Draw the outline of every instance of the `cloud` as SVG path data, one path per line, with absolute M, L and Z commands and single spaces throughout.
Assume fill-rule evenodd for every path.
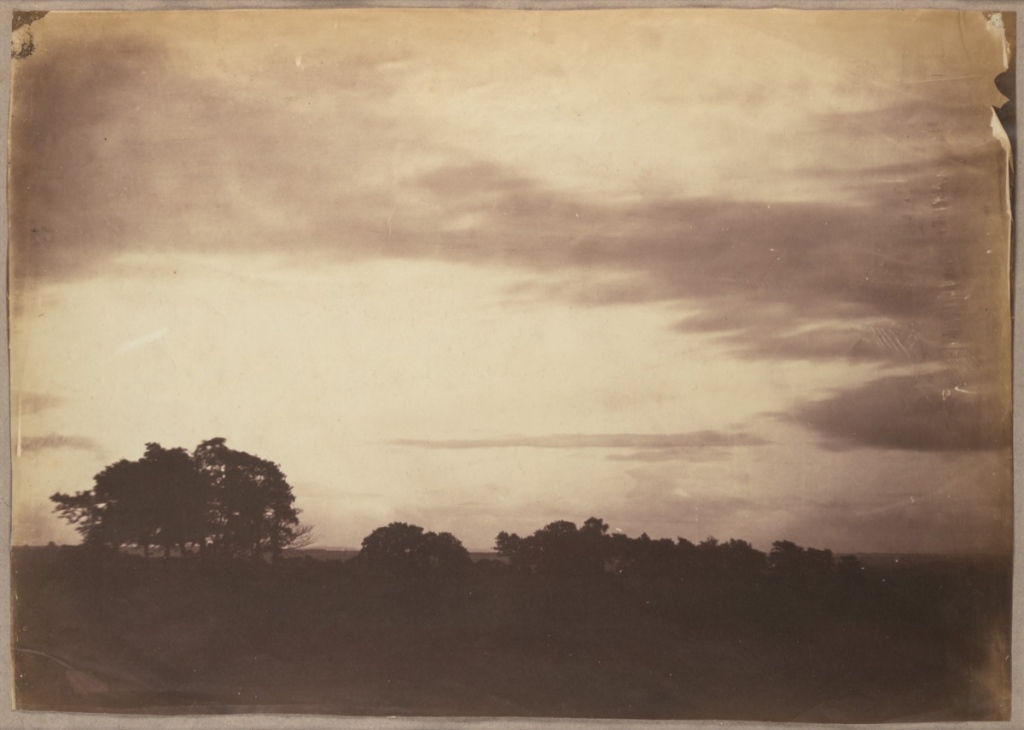
M 392 441 L 393 445 L 430 449 L 450 449 L 454 450 L 508 448 L 566 449 L 598 449 L 613 450 L 604 457 L 610 461 L 651 463 L 673 461 L 704 462 L 728 459 L 731 448 L 737 447 L 766 445 L 770 442 L 748 433 L 741 432 L 731 433 L 706 430 L 697 432 L 669 434 L 555 434 L 540 436 L 516 436 L 494 439 L 474 439 L 452 440 L 411 439 Z
M 35 392 L 22 392 L 14 395 L 12 400 L 15 412 L 24 415 L 33 415 L 56 407 L 62 404 L 67 400 L 63 397 L 51 394 Z
M 19 438 L 19 446 L 22 453 L 29 453 L 55 449 L 67 449 L 100 452 L 101 448 L 97 442 L 88 437 L 52 433 L 39 436 Z
M 32 27 L 37 37 L 37 52 L 16 64 L 12 109 L 12 187 L 11 224 L 15 232 L 11 261 L 14 282 L 57 281 L 109 272 L 110 261 L 123 254 L 174 251 L 252 254 L 294 245 L 310 253 L 303 220 L 328 217 L 333 207 L 380 211 L 391 203 L 390 196 L 363 190 L 354 180 L 390 180 L 375 157 L 359 153 L 372 135 L 386 140 L 395 124 L 379 109 L 394 90 L 388 75 L 376 68 L 376 59 L 359 57 L 359 49 L 335 48 L 330 64 L 317 63 L 315 31 L 301 36 L 307 62 L 317 67 L 313 74 L 296 67 L 288 43 L 278 44 L 276 25 L 240 13 L 238 25 L 213 22 L 207 13 L 171 13 L 158 24 L 132 13 L 50 15 Z
M 943 346 L 934 340 L 927 340 L 910 327 L 887 323 L 871 324 L 829 323 L 799 327 L 773 327 L 767 322 L 765 328 L 755 331 L 745 331 L 724 334 L 720 340 L 733 345 L 732 353 L 740 357 L 763 359 L 785 359 L 818 361 L 836 359 L 845 359 L 851 362 L 884 362 L 892 364 L 916 364 L 936 360 L 941 354 Z M 678 324 L 679 330 L 694 331 L 701 327 L 711 328 L 714 323 L 703 323 L 700 315 Z
M 806 425 L 824 437 L 826 447 L 841 449 L 870 447 L 919 451 L 963 451 L 1009 449 L 1012 415 L 1008 398 L 1003 398 L 986 383 L 972 384 L 959 382 L 949 371 L 925 375 L 895 375 L 881 378 L 839 392 L 827 398 L 801 405 L 783 417 Z
M 731 457 L 728 449 L 714 446 L 707 447 L 693 448 L 677 448 L 651 449 L 620 454 L 610 454 L 606 457 L 609 461 L 638 462 L 651 463 L 673 461 L 686 461 L 691 463 L 723 461 Z M 760 445 L 766 441 L 756 444 L 741 444 L 744 445 Z
M 555 434 L 539 436 L 514 436 L 492 439 L 406 439 L 389 442 L 396 445 L 432 449 L 531 448 L 558 449 L 577 449 L 581 448 L 663 450 L 697 449 L 738 446 L 755 446 L 767 444 L 765 440 L 747 433 L 728 433 L 707 430 L 697 432 L 662 434 Z
M 720 333 L 738 357 L 817 360 L 848 358 L 905 364 L 941 359 L 950 341 L 971 347 L 982 360 L 998 358 L 1000 350 L 976 332 L 1006 329 L 1007 278 L 1006 219 L 999 209 L 998 176 L 990 173 L 1002 156 L 994 142 L 967 161 L 952 157 L 906 165 L 892 176 L 873 168 L 846 172 L 845 184 L 852 188 L 850 202 L 765 202 L 722 199 L 653 199 L 613 203 L 576 199 L 488 166 L 468 165 L 422 179 L 434 206 L 469 226 L 443 235 L 424 218 L 413 225 L 423 250 L 397 239 L 378 250 L 397 256 L 429 255 L 470 263 L 516 267 L 545 276 L 526 280 L 508 293 L 512 300 L 548 299 L 586 306 L 681 302 L 699 311 L 675 327 L 680 332 Z
M 534 160 L 515 166 L 488 158 L 486 140 L 475 149 L 460 149 L 408 95 L 422 81 L 413 55 L 391 58 L 354 36 L 352 49 L 304 33 L 299 68 L 292 49 L 254 43 L 256 25 L 230 26 L 236 53 L 221 59 L 224 43 L 199 15 L 177 14 L 159 31 L 112 13 L 93 34 L 54 14 L 33 25 L 40 49 L 15 65 L 12 129 L 11 264 L 15 312 L 20 287 L 31 281 L 59 281 L 106 272 L 127 254 L 172 253 L 265 254 L 299 269 L 365 258 L 430 259 L 520 270 L 525 278 L 513 298 L 553 300 L 584 306 L 678 303 L 703 312 L 677 329 L 722 333 L 742 358 L 815 359 L 851 357 L 903 363 L 909 355 L 923 361 L 941 356 L 939 342 L 966 342 L 987 357 L 985 337 L 1006 311 L 1008 270 L 1003 151 L 988 129 L 995 87 L 974 78 L 881 91 L 870 110 L 839 109 L 807 119 L 801 131 L 837 151 L 827 163 L 791 170 L 791 178 L 819 182 L 829 192 L 818 200 L 774 200 L 769 181 L 758 199 L 738 199 L 723 192 L 702 197 L 655 187 L 631 197 L 557 186 Z M 863 329 L 877 326 L 902 334 L 886 343 L 873 332 L 850 337 L 827 321 Z

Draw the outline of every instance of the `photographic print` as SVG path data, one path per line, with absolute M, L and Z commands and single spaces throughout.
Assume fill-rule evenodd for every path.
M 347 716 L 659 719 L 831 723 L 1009 720 L 1013 529 L 1010 287 L 1015 15 L 943 10 L 500 9 L 343 9 L 15 12 L 12 31 L 8 256 L 12 466 L 11 653 L 14 708 L 23 711 L 156 714 L 295 713 Z

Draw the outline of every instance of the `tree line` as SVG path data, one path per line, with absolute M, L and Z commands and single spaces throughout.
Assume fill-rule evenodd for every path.
M 76 525 L 86 545 L 114 549 L 135 548 L 148 557 L 152 548 L 162 549 L 164 556 L 197 554 L 222 558 L 279 559 L 287 549 L 311 544 L 311 528 L 300 523 L 291 486 L 276 463 L 228 447 L 222 437 L 201 442 L 191 453 L 182 448 L 166 449 L 155 443 L 147 444 L 143 457 L 135 461 L 119 460 L 96 475 L 93 490 L 51 496 L 61 517 Z M 636 577 L 648 576 L 729 579 L 750 582 L 761 576 L 802 581 L 829 576 L 855 577 L 864 568 L 854 556 L 835 557 L 830 550 L 803 548 L 789 541 L 776 541 L 768 554 L 737 538 L 721 542 L 711 536 L 696 544 L 684 538 L 631 538 L 621 533 L 609 534 L 609 525 L 593 516 L 578 527 L 572 521 L 558 520 L 524 537 L 502 531 L 495 538 L 495 552 L 502 562 L 488 561 L 480 568 L 546 576 L 590 576 L 607 573 Z M 462 542 L 449 532 L 434 533 L 401 521 L 374 530 L 363 541 L 355 564 L 376 572 L 405 575 L 465 573 L 474 564 Z
M 748 581 L 766 575 L 784 579 L 822 578 L 832 575 L 851 577 L 858 574 L 863 567 L 854 556 L 835 557 L 832 551 L 801 547 L 790 541 L 775 541 L 769 553 L 761 552 L 744 540 L 734 539 L 722 542 L 711 536 L 696 544 L 682 537 L 653 539 L 645 533 L 635 539 L 621 533 L 608 534 L 609 525 L 598 517 L 590 517 L 579 528 L 571 521 L 555 521 L 525 537 L 504 532 L 498 534 L 495 547 L 498 555 L 505 558 L 513 571 L 531 574 L 567 576 L 580 576 L 610 573 L 638 577 L 654 575 L 663 576 L 731 578 Z
M 788 540 L 776 541 L 768 553 L 760 551 L 744 540 L 732 539 L 722 542 L 711 536 L 696 544 L 682 537 L 655 539 L 643 534 L 635 539 L 621 533 L 608 534 L 609 526 L 601 518 L 591 517 L 578 527 L 574 522 L 559 519 L 525 537 L 500 531 L 494 545 L 498 560 L 485 558 L 477 562 L 479 570 L 564 578 L 613 574 L 636 578 L 672 577 L 749 582 L 767 576 L 784 581 L 803 582 L 831 577 L 856 578 L 864 568 L 855 556 L 835 556 L 831 550 L 802 547 Z M 364 539 L 354 563 L 371 571 L 408 576 L 465 573 L 475 564 L 460 540 L 450 533 L 429 533 L 421 527 L 399 521 L 376 529 Z
M 116 549 L 135 548 L 148 557 L 152 548 L 162 549 L 166 558 L 175 550 L 183 557 L 192 554 L 225 558 L 278 559 L 286 548 L 300 545 L 309 540 L 311 527 L 301 525 L 292 490 L 278 464 L 228 447 L 224 438 L 214 438 L 202 442 L 190 453 L 184 448 L 165 448 L 157 443 L 147 443 L 143 457 L 134 461 L 123 459 L 108 466 L 95 476 L 93 489 L 72 494 L 56 493 L 50 497 L 58 514 L 77 528 L 86 546 Z

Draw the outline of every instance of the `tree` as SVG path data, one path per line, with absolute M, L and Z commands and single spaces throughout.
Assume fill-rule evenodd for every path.
M 209 507 L 209 495 L 188 452 L 182 448 L 165 449 L 155 442 L 146 445 L 146 453 L 140 461 L 139 489 L 144 491 L 147 502 L 148 519 L 156 528 L 153 541 L 164 549 L 164 557 L 169 557 L 172 548 L 178 548 L 180 556 L 187 556 L 189 547 L 202 545 L 204 541 L 205 514 Z
M 183 448 L 166 449 L 155 443 L 147 443 L 144 455 L 138 461 L 119 460 L 94 476 L 94 489 L 70 495 L 59 493 L 50 496 L 60 517 L 75 525 L 86 544 L 118 548 L 135 545 L 148 557 L 151 546 L 161 546 L 167 558 L 175 547 L 183 557 L 195 548 L 204 556 L 208 549 L 232 557 L 244 555 L 257 559 L 268 553 L 276 559 L 284 548 L 299 542 L 310 543 L 309 527 L 300 525 L 292 491 L 279 467 L 272 462 L 227 447 L 222 437 L 202 442 L 191 455 Z
M 79 491 L 72 495 L 57 493 L 51 495 L 50 500 L 56 504 L 55 510 L 61 518 L 76 526 L 76 531 L 83 535 L 83 542 L 88 546 L 99 546 L 109 544 L 106 533 L 108 528 L 104 521 L 105 513 L 105 508 L 100 505 L 93 491 L 85 492 Z
M 517 558 L 520 552 L 522 544 L 522 538 L 516 534 L 510 534 L 504 531 L 500 531 L 496 537 L 495 546 L 495 550 L 499 556 L 508 559 L 513 566 L 516 566 Z
M 768 557 L 768 563 L 772 574 L 778 578 L 801 581 L 814 580 L 819 580 L 832 573 L 835 567 L 833 553 L 829 550 L 820 550 L 812 548 L 803 548 L 789 541 L 775 541 Z
M 768 562 L 771 573 L 776 577 L 783 578 L 793 578 L 798 577 L 803 573 L 804 552 L 802 548 L 791 541 L 782 540 L 773 542 L 772 549 L 768 556 Z
M 609 555 L 610 538 L 606 534 L 608 527 L 601 519 L 592 517 L 585 522 L 581 530 L 575 523 L 563 520 L 552 522 L 526 538 L 504 532 L 498 534 L 494 543 L 499 556 L 508 558 L 512 567 L 528 572 L 552 575 L 574 575 L 593 574 L 603 572 L 606 559 Z
M 452 534 L 448 532 L 435 533 L 426 532 L 414 553 L 414 561 L 418 569 L 435 571 L 439 570 L 449 572 L 463 570 L 473 564 L 468 552 L 461 542 Z
M 414 565 L 414 554 L 424 534 L 424 528 L 402 522 L 392 522 L 386 526 L 377 528 L 363 539 L 359 556 L 360 560 L 368 564 L 393 569 L 412 569 Z
M 404 574 L 447 573 L 459 572 L 468 568 L 472 562 L 466 549 L 455 536 L 447 532 L 437 533 L 424 531 L 422 527 L 401 522 L 394 522 L 376 529 L 363 540 L 358 559 L 365 565 L 391 572 Z
M 172 482 L 181 475 L 173 473 L 162 474 L 164 452 L 158 444 L 147 444 L 146 453 L 142 459 L 135 461 L 121 460 L 108 466 L 94 477 L 94 489 L 88 492 L 77 492 L 74 496 L 58 493 L 49 498 L 57 505 L 56 511 L 70 522 L 77 524 L 86 544 L 107 546 L 115 549 L 125 546 L 139 547 L 147 558 L 150 547 L 159 542 L 158 537 L 163 529 L 165 536 L 171 532 L 164 520 L 174 519 L 164 513 L 162 504 L 166 499 L 165 491 L 178 489 Z
M 718 549 L 721 554 L 720 567 L 727 575 L 745 580 L 752 580 L 763 573 L 766 563 L 766 554 L 753 548 L 751 544 L 743 540 L 731 539 L 727 542 L 719 545 Z
M 210 502 L 205 529 L 212 550 L 219 555 L 233 557 L 248 556 L 257 561 L 267 552 L 276 561 L 284 549 L 303 536 L 291 488 L 277 464 L 244 452 L 230 449 L 222 437 L 203 441 L 193 452 L 193 462 L 210 495 Z

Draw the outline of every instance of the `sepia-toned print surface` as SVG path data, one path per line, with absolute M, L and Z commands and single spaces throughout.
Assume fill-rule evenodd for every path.
M 12 469 L 12 669 L 16 709 L 96 713 L 234 713 L 865 722 L 1009 719 L 1012 544 L 1010 175 L 1015 17 L 1011 14 L 943 11 L 338 9 L 334 10 L 14 13 L 8 206 Z

